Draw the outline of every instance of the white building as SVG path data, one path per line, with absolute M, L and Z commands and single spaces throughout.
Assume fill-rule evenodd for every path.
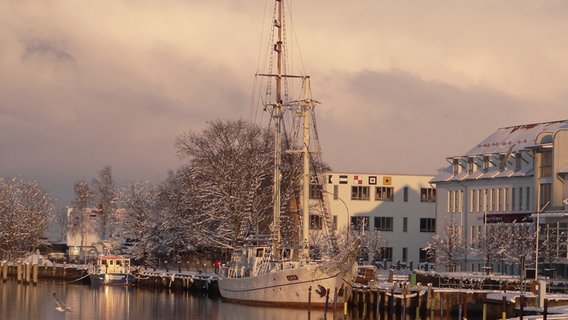
M 121 245 L 125 240 L 120 223 L 113 223 L 112 227 L 113 233 L 109 235 L 107 239 L 101 239 L 100 234 L 100 220 L 101 210 L 96 208 L 88 208 L 81 212 L 76 212 L 74 208 L 67 207 L 67 220 L 68 224 L 66 241 L 67 243 L 69 258 L 73 261 L 87 261 L 102 254 L 113 253 L 120 253 Z M 119 209 L 114 212 L 114 215 L 119 216 L 124 211 Z M 83 251 L 83 256 L 81 256 L 81 247 Z
M 568 120 L 507 127 L 499 129 L 464 154 L 446 158 L 450 164 L 431 181 L 436 185 L 438 199 L 436 213 L 438 233 L 442 231 L 450 224 L 456 224 L 461 230 L 465 248 L 472 248 L 483 233 L 488 224 L 500 222 L 506 223 L 519 222 L 537 223 L 537 211 L 540 224 L 540 243 L 545 239 L 556 241 L 555 263 L 565 266 L 567 261 L 566 234 L 568 230 L 568 186 L 565 182 L 568 172 Z M 465 254 L 460 259 L 459 269 L 470 271 L 480 271 L 485 264 L 482 258 Z M 502 270 L 501 264 L 492 264 L 493 271 L 510 273 L 514 270 Z M 549 238 L 555 234 L 565 236 L 554 239 Z M 561 274 L 566 274 L 566 270 L 556 270 Z M 538 260 L 543 263 L 542 255 Z
M 323 183 L 325 196 L 332 216 L 334 226 L 338 231 L 345 230 L 349 220 L 352 228 L 368 230 L 379 230 L 386 243 L 381 257 L 375 257 L 381 264 L 384 259 L 388 262 L 388 267 L 399 263 L 408 265 L 412 262 L 415 269 L 419 264 L 427 262 L 427 256 L 422 249 L 431 239 L 435 232 L 436 224 L 435 211 L 436 191 L 429 182 L 433 176 L 422 175 L 380 174 L 366 173 L 360 174 L 331 172 L 325 174 Z M 321 228 L 321 218 L 316 215 L 311 215 L 310 228 L 315 229 Z

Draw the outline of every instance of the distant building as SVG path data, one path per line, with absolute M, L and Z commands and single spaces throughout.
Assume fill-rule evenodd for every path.
M 101 210 L 96 208 L 88 208 L 81 212 L 76 212 L 76 209 L 68 207 L 67 212 L 67 219 L 68 223 L 67 232 L 67 239 L 68 255 L 70 260 L 79 262 L 88 261 L 97 257 L 98 255 L 112 253 L 121 253 L 121 246 L 125 239 L 120 223 L 113 225 L 114 234 L 110 234 L 107 239 L 101 239 L 99 230 L 100 226 L 100 220 Z M 123 210 L 118 209 L 114 214 L 118 215 L 122 214 Z M 83 258 L 81 255 L 81 244 L 83 248 Z
M 538 218 L 540 225 L 539 241 L 555 241 L 557 245 L 554 260 L 560 274 L 567 274 L 568 253 L 566 239 L 568 231 L 568 185 L 566 181 L 568 173 L 568 120 L 522 125 L 499 128 L 464 154 L 448 157 L 449 165 L 431 180 L 436 186 L 438 199 L 436 213 L 438 232 L 443 231 L 448 224 L 453 223 L 460 227 L 466 248 L 471 248 L 483 234 L 487 224 L 520 222 L 536 224 Z M 466 254 L 460 257 L 459 269 L 466 271 L 481 271 L 484 265 L 483 258 Z M 492 266 L 494 271 L 508 273 L 518 272 L 518 266 L 508 266 L 495 262 Z M 539 267 L 542 272 L 543 257 L 539 256 Z
M 386 242 L 380 257 L 368 257 L 368 261 L 374 260 L 381 265 L 386 262 L 388 267 L 398 263 L 409 266 L 412 262 L 414 268 L 418 268 L 420 263 L 424 264 L 428 262 L 428 257 L 423 249 L 436 230 L 436 218 L 435 214 L 436 190 L 429 182 L 433 176 L 423 175 L 383 174 L 367 173 L 355 174 L 351 173 L 329 172 L 324 175 L 323 188 L 333 223 L 333 227 L 337 231 L 345 230 L 347 225 L 363 232 L 371 230 L 378 230 Z M 323 222 L 322 217 L 313 212 L 310 218 L 310 229 L 321 229 Z

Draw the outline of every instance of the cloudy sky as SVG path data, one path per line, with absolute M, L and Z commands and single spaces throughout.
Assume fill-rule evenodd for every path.
M 175 137 L 189 130 L 200 131 L 210 120 L 248 118 L 251 106 L 250 97 L 266 20 L 266 7 L 272 7 L 272 0 L 44 0 L 0 0 L 0 177 L 18 176 L 38 180 L 44 189 L 66 205 L 73 197 L 73 183 L 83 179 L 90 181 L 105 166 L 110 165 L 117 183 L 164 178 L 166 171 L 180 167 L 174 146 Z M 314 96 L 320 101 L 318 124 L 325 159 L 335 171 L 434 174 L 447 163 L 445 158 L 468 150 L 498 128 L 512 125 L 568 119 L 568 89 L 568 2 L 560 0 L 488 0 L 376 1 L 305 0 L 292 2 L 293 24 L 306 72 L 311 75 Z

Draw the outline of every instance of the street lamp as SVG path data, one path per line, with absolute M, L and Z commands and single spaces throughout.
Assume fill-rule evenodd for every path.
M 540 213 L 545 210 L 545 208 L 549 205 L 550 201 L 548 201 L 543 207 L 538 210 L 537 211 L 536 224 L 535 231 L 536 229 L 535 259 L 535 280 L 539 279 L 538 278 L 538 269 L 539 249 L 539 239 L 540 219 Z M 539 202 L 537 202 L 537 205 L 539 205 Z M 540 201 L 540 197 L 538 197 L 539 199 Z

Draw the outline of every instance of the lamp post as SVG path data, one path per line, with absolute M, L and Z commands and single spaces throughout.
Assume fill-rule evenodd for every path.
M 535 228 L 536 232 L 535 257 L 535 280 L 538 280 L 538 270 L 539 250 L 539 239 L 540 219 L 540 213 L 545 210 L 545 208 L 549 205 L 550 201 L 548 201 L 543 207 L 538 210 L 537 211 L 536 224 Z M 537 202 L 537 205 L 539 205 L 539 202 Z M 539 199 L 540 201 L 540 197 L 538 197 Z

